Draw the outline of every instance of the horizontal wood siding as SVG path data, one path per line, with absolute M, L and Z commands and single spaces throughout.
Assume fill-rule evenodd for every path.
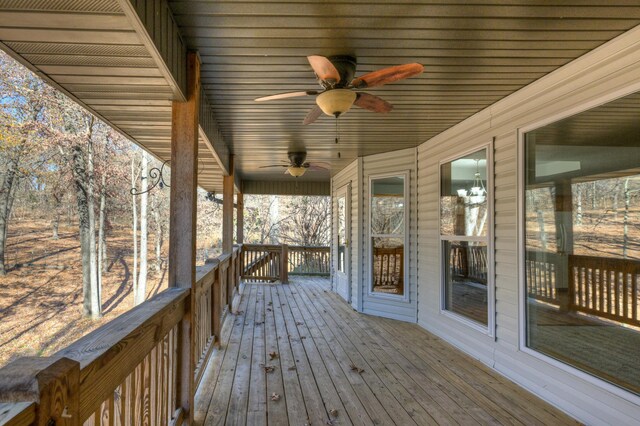
M 336 193 L 349 183 L 351 184 L 351 199 L 350 201 L 351 213 L 350 235 L 348 236 L 350 255 L 350 261 L 349 270 L 351 289 L 351 303 L 353 307 L 357 309 L 360 293 L 358 285 L 359 281 L 360 264 L 358 255 L 361 244 L 361 237 L 358 224 L 358 213 L 360 208 L 361 180 L 358 171 L 358 164 L 362 159 L 356 159 L 332 178 L 332 210 L 333 214 L 332 239 L 333 243 L 331 248 L 332 258 L 332 285 L 335 290 L 337 288 L 335 272 L 336 268 L 337 251 L 337 247 L 335 243 L 337 240 L 337 209 L 335 199 Z
M 401 150 L 368 156 L 363 158 L 363 168 L 362 191 L 363 195 L 362 212 L 363 222 L 362 237 L 363 241 L 361 258 L 363 302 L 362 311 L 367 313 L 415 323 L 417 316 L 417 249 L 418 239 L 417 211 L 418 203 L 417 194 L 416 149 L 410 148 Z M 370 208 L 369 185 L 369 176 L 409 172 L 409 217 L 408 243 L 405 260 L 405 267 L 408 271 L 407 280 L 404 290 L 409 292 L 409 302 L 369 295 L 370 280 L 369 235 L 369 212 Z
M 444 338 L 584 422 L 590 424 L 636 424 L 640 414 L 640 406 L 572 373 L 519 350 L 519 309 L 518 260 L 518 227 L 517 142 L 517 129 L 547 120 L 555 121 L 558 116 L 576 112 L 603 102 L 603 97 L 624 95 L 640 89 L 640 26 L 491 106 L 421 145 L 418 149 L 419 229 L 419 323 L 430 331 Z M 438 180 L 438 165 L 440 161 L 491 141 L 494 137 L 495 218 L 496 340 L 440 313 L 440 266 L 438 212 L 439 185 Z

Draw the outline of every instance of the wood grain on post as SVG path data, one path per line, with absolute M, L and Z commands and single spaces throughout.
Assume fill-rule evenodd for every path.
M 222 248 L 224 254 L 231 253 L 233 250 L 233 211 L 234 205 L 233 201 L 234 191 L 234 160 L 233 156 L 230 156 L 229 161 L 229 175 L 223 177 L 223 216 L 222 231 L 223 235 Z
M 281 259 L 281 275 L 280 279 L 282 284 L 288 284 L 288 247 L 286 244 L 282 244 Z
M 193 288 L 195 284 L 196 226 L 197 212 L 197 164 L 200 88 L 200 60 L 196 52 L 189 52 L 187 56 L 187 101 L 183 102 L 173 101 L 172 106 L 171 180 L 169 274 L 169 287 Z M 190 303 L 181 324 L 179 337 L 177 399 L 179 405 L 183 410 L 188 423 L 193 424 L 194 379 L 195 363 L 193 327 L 190 319 L 195 309 L 195 298 L 191 297 Z
M 237 213 L 236 211 L 237 216 L 236 220 L 237 232 L 236 231 L 237 239 L 237 244 L 243 244 L 244 236 L 244 210 L 243 193 L 239 192 L 237 195 L 237 203 L 236 201 L 237 209 Z
M 23 357 L 11 363 L 0 370 L 0 401 L 13 403 L 20 402 L 36 402 L 34 425 L 41 426 L 46 426 L 52 421 L 61 426 L 77 426 L 82 424 L 79 413 L 79 397 L 80 363 L 67 358 L 54 359 L 42 357 Z

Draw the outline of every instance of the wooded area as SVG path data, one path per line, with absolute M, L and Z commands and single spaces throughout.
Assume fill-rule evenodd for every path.
M 168 286 L 166 277 L 169 227 L 169 168 L 98 119 L 4 54 L 0 55 L 0 366 L 15 356 L 48 354 L 138 304 Z M 244 242 L 301 244 L 327 246 L 330 238 L 330 203 L 328 197 L 245 196 Z M 198 265 L 220 254 L 222 217 L 221 199 L 218 195 L 198 190 Z

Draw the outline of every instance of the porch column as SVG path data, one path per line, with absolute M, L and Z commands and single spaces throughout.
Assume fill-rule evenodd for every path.
M 556 230 L 556 249 L 558 256 L 558 262 L 556 274 L 556 288 L 560 302 L 560 309 L 565 310 L 570 309 L 572 302 L 572 292 L 570 275 L 572 272 L 569 268 L 569 258 L 573 253 L 573 202 L 571 181 L 566 179 L 555 183 L 555 200 L 554 211 Z
M 234 159 L 232 154 L 229 159 L 229 175 L 223 177 L 223 216 L 222 231 L 223 235 L 222 248 L 223 253 L 231 253 L 233 249 L 233 212 L 234 204 L 233 200 L 234 192 Z
M 187 59 L 187 90 L 185 102 L 173 101 L 172 106 L 170 215 L 169 278 L 169 287 L 192 288 L 195 284 L 196 232 L 197 198 L 197 164 L 200 88 L 200 60 L 196 52 L 189 52 Z M 179 336 L 177 386 L 178 391 L 177 400 L 178 405 L 183 411 L 184 419 L 193 424 L 194 382 L 195 360 L 192 347 L 194 330 L 191 323 L 191 319 L 194 309 L 195 297 L 190 297 L 190 304 L 181 322 Z
M 237 233 L 236 231 L 237 239 L 237 244 L 243 244 L 244 234 L 243 236 L 244 215 L 243 192 L 239 192 L 237 195 L 237 208 L 236 215 L 237 213 L 236 219 Z

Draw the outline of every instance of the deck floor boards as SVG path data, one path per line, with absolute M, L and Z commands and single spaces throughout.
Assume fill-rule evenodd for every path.
M 291 277 L 291 284 L 247 284 L 236 312 L 228 317 L 223 327 L 220 348 L 214 350 L 195 400 L 195 417 L 197 425 L 368 425 L 372 424 L 425 425 L 441 424 L 450 425 L 507 424 L 511 425 L 578 424 L 573 420 L 515 384 L 416 325 L 358 314 L 335 294 L 330 291 L 328 279 Z

